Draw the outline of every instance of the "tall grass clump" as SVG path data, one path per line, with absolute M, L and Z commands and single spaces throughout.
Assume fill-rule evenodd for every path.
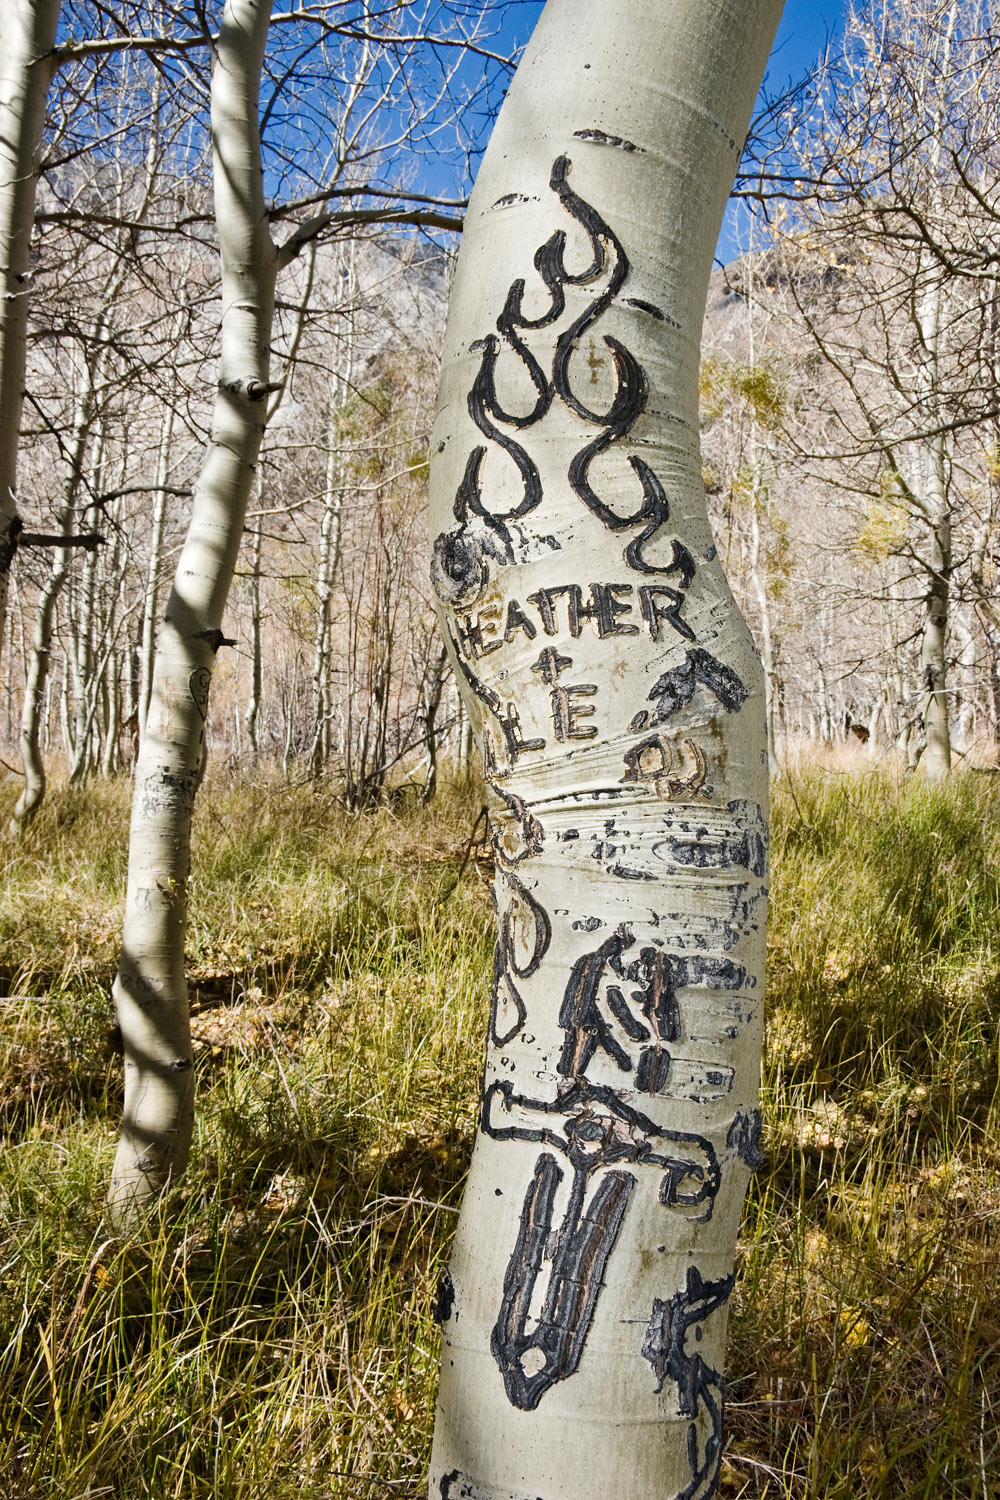
M 741 1495 L 987 1500 L 1000 1491 L 1000 1325 L 991 1291 L 1000 1274 L 996 1226 L 1000 1197 L 997 1084 L 1000 995 L 1000 798 L 991 777 L 969 773 L 938 787 L 879 775 L 836 775 L 814 769 L 775 788 L 768 1022 L 763 1083 L 770 1162 L 753 1187 L 742 1252 L 742 1277 L 733 1329 L 731 1426 L 735 1441 L 724 1494 Z
M 5 990 L 0 1073 L 0 1497 L 4 1500 L 165 1497 L 232 1500 L 419 1496 L 428 1448 L 438 1349 L 432 1314 L 473 1133 L 492 944 L 486 860 L 464 861 L 480 805 L 475 789 L 447 788 L 428 810 L 405 803 L 350 816 L 324 785 L 292 787 L 262 778 L 210 784 L 199 803 L 192 873 L 189 969 L 199 1074 L 198 1130 L 189 1174 L 133 1234 L 114 1237 L 101 1216 L 122 1093 L 110 1004 L 124 877 L 129 788 L 116 782 L 54 791 L 21 846 L 4 854 L 0 964 Z M 997 1493 L 1000 1328 L 993 1290 L 1000 1278 L 997 1042 L 1000 1005 L 1000 829 L 997 794 L 989 777 L 962 776 L 943 788 L 813 770 L 775 788 L 769 1021 L 763 1085 L 769 1161 L 753 1185 L 732 1318 L 729 1449 L 720 1494 L 834 1500 L 985 1500 Z

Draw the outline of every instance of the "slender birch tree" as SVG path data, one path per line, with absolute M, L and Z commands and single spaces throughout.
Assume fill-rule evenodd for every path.
M 432 461 L 432 575 L 449 650 L 482 748 L 491 814 L 498 934 L 479 1132 L 449 1272 L 439 1291 L 443 1373 L 429 1485 L 435 1500 L 704 1500 L 715 1492 L 722 1450 L 723 1344 L 737 1230 L 748 1174 L 759 1162 L 759 1089 L 767 861 L 767 767 L 762 666 L 720 568 L 705 509 L 698 436 L 699 335 L 716 236 L 782 0 L 549 0 L 503 108 L 470 204 L 450 309 Z

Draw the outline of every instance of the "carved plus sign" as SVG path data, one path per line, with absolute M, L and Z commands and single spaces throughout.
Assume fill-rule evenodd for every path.
M 562 671 L 572 663 L 572 659 L 562 655 L 554 647 L 547 647 L 541 653 L 536 663 L 532 666 L 531 671 L 540 673 L 543 681 L 550 686 L 555 686 Z
M 602 368 L 603 362 L 597 353 L 596 349 L 592 346 L 586 363 L 591 371 L 591 383 L 597 383 L 598 375 L 598 371 Z

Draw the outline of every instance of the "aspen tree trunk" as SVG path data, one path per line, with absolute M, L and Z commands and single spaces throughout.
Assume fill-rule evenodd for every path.
M 357 290 L 356 249 L 351 246 L 343 272 L 351 308 L 347 347 L 343 367 L 333 366 L 328 386 L 327 450 L 317 578 L 317 619 L 314 640 L 312 681 L 313 691 L 314 733 L 309 755 L 309 775 L 317 778 L 329 760 L 331 750 L 332 688 L 331 624 L 333 587 L 340 555 L 343 489 L 343 460 L 338 439 L 338 420 L 352 388 L 354 355 L 353 305 Z
M 762 667 L 722 574 L 706 516 L 699 450 L 697 383 L 701 326 L 713 248 L 782 0 L 549 0 L 504 106 L 468 211 L 450 310 L 432 463 L 432 575 L 446 637 L 482 747 L 492 823 L 499 932 L 479 1132 L 449 1273 L 439 1291 L 443 1371 L 429 1486 L 433 1500 L 697 1500 L 714 1494 L 722 1450 L 723 1344 L 739 1217 L 749 1173 L 760 1161 L 758 1103 L 766 898 L 767 772 Z
M 924 456 L 925 494 L 924 516 L 931 536 L 925 565 L 928 581 L 921 648 L 921 677 L 925 695 L 923 709 L 926 747 L 921 763 L 922 774 L 929 780 L 945 779 L 951 770 L 951 743 L 949 721 L 948 667 L 946 650 L 952 564 L 951 517 L 947 459 L 944 432 L 938 432 L 928 443 Z M 942 325 L 947 326 L 947 309 L 943 306 L 945 294 L 939 267 L 925 267 L 926 289 L 915 297 L 915 323 L 923 346 L 924 376 L 922 394 L 937 417 L 943 418 L 949 406 L 940 381 Z M 942 212 L 939 176 L 943 152 L 945 100 L 931 93 L 929 75 L 920 79 L 917 95 L 922 105 L 929 95 L 932 102 L 929 187 L 930 201 L 937 213 Z M 958 4 L 954 2 L 941 17 L 941 68 L 947 72 L 958 16 Z
M 457 754 L 457 767 L 459 779 L 466 784 L 471 778 L 473 766 L 473 753 L 474 735 L 473 726 L 456 682 L 455 690 L 458 695 L 458 710 L 456 722 Z
M 94 767 L 93 722 L 93 705 L 101 685 L 95 669 L 95 612 L 98 560 L 95 548 L 85 558 L 78 581 L 76 607 L 71 617 L 70 654 L 74 680 L 73 743 L 69 769 L 69 782 L 74 785 L 88 776 Z M 91 493 L 100 493 L 104 486 L 105 453 L 107 438 L 107 420 L 102 414 L 95 434 L 90 465 Z M 105 361 L 98 361 L 98 370 L 102 372 Z
M 264 424 L 277 255 L 269 234 L 263 196 L 258 115 L 258 92 L 271 0 L 226 0 L 215 51 L 211 98 L 215 201 L 222 270 L 222 343 L 219 382 L 210 440 L 195 492 L 190 527 L 180 556 L 157 647 L 149 709 L 136 770 L 123 943 L 115 994 L 125 1053 L 125 1109 L 109 1197 L 111 1218 L 124 1222 L 186 1164 L 192 1127 L 194 1086 L 184 961 L 184 939 L 192 809 L 202 770 L 205 722 L 214 655 L 224 640 L 221 619 L 233 575 Z
M 111 778 L 118 764 L 120 753 L 119 738 L 121 730 L 121 701 L 120 656 L 113 648 L 109 653 L 106 669 L 103 676 L 104 688 L 104 743 L 101 764 L 101 773 L 106 778 Z
M 930 535 L 924 566 L 927 579 L 921 647 L 921 675 L 924 692 L 923 711 L 926 746 L 920 765 L 923 776 L 934 781 L 948 776 L 951 766 L 951 746 L 949 720 L 948 667 L 946 649 L 950 602 L 950 578 L 952 569 L 951 508 L 944 434 L 940 432 L 929 439 L 923 455 L 923 483 L 921 514 Z M 925 295 L 918 300 L 915 319 L 926 363 L 924 396 L 938 413 L 945 409 L 941 386 L 939 361 L 943 292 L 939 281 L 932 271 L 933 279 Z M 931 160 L 936 161 L 940 158 L 940 144 L 936 144 Z M 950 28 L 955 23 L 954 7 L 950 13 Z
M 760 621 L 761 654 L 765 680 L 765 712 L 769 776 L 780 777 L 781 769 L 777 754 L 776 701 L 778 693 L 778 682 L 771 624 L 771 614 L 762 554 L 759 513 L 759 506 L 764 502 L 759 486 L 755 484 L 751 499 L 751 548 L 750 579 L 756 596 Z
M 35 187 L 48 88 L 55 71 L 54 45 L 59 11 L 59 0 L 0 0 L 0 269 L 4 292 L 0 302 L 0 645 L 3 637 L 9 572 L 17 542 L 16 468 L 25 375 L 27 319 L 30 288 L 29 252 L 34 213 Z
M 156 486 L 151 531 L 150 548 L 144 597 L 140 665 L 140 687 L 138 705 L 138 734 L 140 742 L 144 735 L 151 691 L 156 641 L 156 618 L 167 504 L 167 487 L 169 479 L 175 415 L 172 398 L 164 410 L 158 452 L 155 482 Z
M 251 660 L 251 686 L 250 697 L 244 719 L 245 731 L 252 759 L 256 760 L 259 755 L 258 721 L 261 707 L 263 683 L 262 650 L 261 591 L 262 537 L 262 521 L 259 517 L 251 530 L 250 540 L 249 598 L 250 606 Z M 260 498 L 261 490 L 258 482 L 257 493 Z
M 950 577 L 952 569 L 950 506 L 947 500 L 943 440 L 933 439 L 928 457 L 928 499 L 932 508 L 931 533 L 926 565 L 927 587 L 921 649 L 921 669 L 924 698 L 923 714 L 926 734 L 926 748 L 920 764 L 923 776 L 934 781 L 948 776 L 951 766 L 951 744 L 949 720 L 948 668 L 946 646 L 950 599 Z
M 8 825 L 10 836 L 17 839 L 40 808 L 46 792 L 46 776 L 40 740 L 46 694 L 56 607 L 67 580 L 70 563 L 69 549 L 57 548 L 53 553 L 49 574 L 39 596 L 30 658 L 26 674 L 21 720 L 20 745 L 24 784 Z M 72 438 L 62 499 L 56 522 L 59 535 L 72 533 L 93 419 L 95 385 L 92 368 L 85 366 L 80 373 L 82 384 L 76 399 Z
M 31 652 L 22 705 L 20 744 L 24 783 L 8 824 L 8 832 L 12 838 L 18 838 L 40 807 L 46 791 L 46 774 L 40 742 L 40 732 L 45 706 L 54 618 L 58 597 L 65 581 L 68 561 L 66 551 L 60 549 L 54 557 L 50 574 L 42 588 L 38 603 Z

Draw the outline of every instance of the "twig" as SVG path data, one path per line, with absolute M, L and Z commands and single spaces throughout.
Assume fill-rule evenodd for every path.
M 451 887 L 441 899 L 441 904 L 449 900 L 456 890 L 469 863 L 479 827 L 483 820 L 488 818 L 488 808 L 485 804 L 481 809 L 474 823 L 459 870 Z

